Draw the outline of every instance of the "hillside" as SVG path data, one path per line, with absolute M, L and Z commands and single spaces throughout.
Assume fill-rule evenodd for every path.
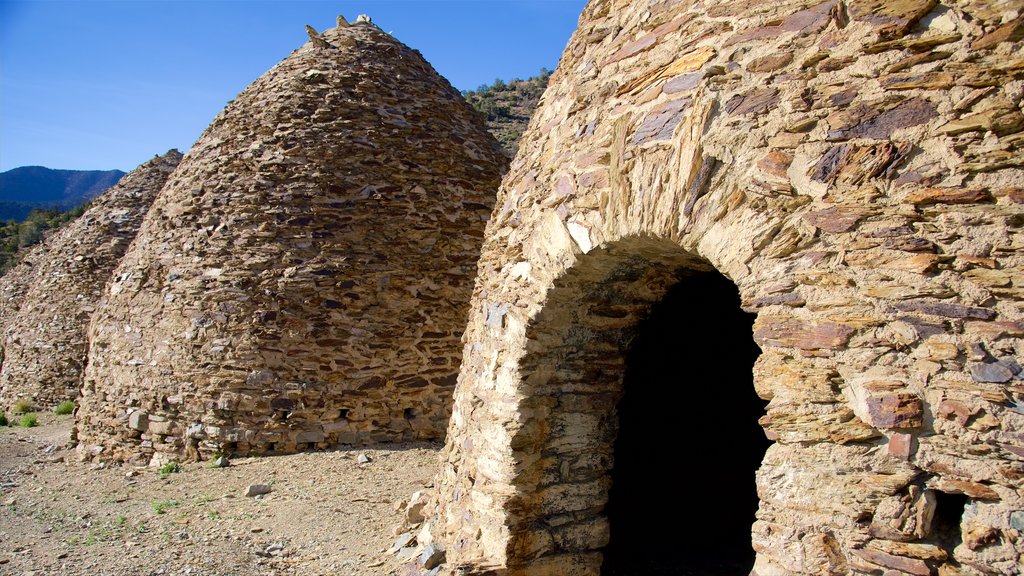
M 14 220 L 23 221 L 33 209 L 45 209 L 68 210 L 87 202 L 115 184 L 125 173 L 119 170 L 64 170 L 52 169 L 39 166 L 26 166 L 16 168 L 0 173 L 0 221 Z
M 64 212 L 53 209 L 33 209 L 20 222 L 13 219 L 0 222 L 0 275 L 14 265 L 20 256 L 16 256 L 19 251 L 40 242 L 48 231 L 57 229 L 81 215 L 89 207 L 87 202 Z
M 499 79 L 490 85 L 483 85 L 475 90 L 462 92 L 465 99 L 477 110 L 485 115 L 489 130 L 499 141 L 509 156 L 514 156 L 517 148 L 519 139 L 524 131 L 547 85 L 551 72 L 542 68 L 539 76 L 532 77 L 526 80 L 516 79 L 506 82 Z

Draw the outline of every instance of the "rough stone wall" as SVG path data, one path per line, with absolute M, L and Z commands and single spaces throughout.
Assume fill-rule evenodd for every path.
M 1019 363 L 1024 349 L 1024 233 L 1024 114 L 1024 23 L 1021 2 L 928 1 L 594 0 L 588 5 L 503 183 L 485 238 L 431 531 L 447 547 L 449 563 L 470 573 L 597 575 L 610 528 L 604 516 L 624 352 L 637 322 L 682 271 L 715 268 L 737 283 L 745 309 L 758 313 L 753 336 L 761 349 L 752 384 L 770 404 L 760 423 L 773 441 L 756 476 L 760 507 L 751 537 L 760 576 L 844 574 L 1021 574 L 1024 557 L 1024 387 Z M 947 535 L 933 518 L 940 493 L 965 495 L 966 508 Z M 702 451 L 701 438 L 678 438 Z
M 174 458 L 204 458 L 216 453 L 282 453 L 341 444 L 440 438 L 444 433 L 461 356 L 461 338 L 484 227 L 506 164 L 499 146 L 477 115 L 420 55 L 369 23 L 341 24 L 307 43 L 252 84 L 214 120 L 161 193 L 132 248 L 120 266 L 94 322 L 78 426 L 81 454 L 105 459 L 158 462 Z
M 3 278 L 5 296 L 17 303 L 3 322 L 3 361 L 0 367 L 0 406 L 7 408 L 22 398 L 29 399 L 40 409 L 77 396 L 84 367 L 89 319 L 99 303 L 105 283 L 133 240 L 146 213 L 160 190 L 182 157 L 180 152 L 172 150 L 141 165 L 93 201 L 88 210 L 48 238 Z M 21 291 L 20 301 L 14 295 Z

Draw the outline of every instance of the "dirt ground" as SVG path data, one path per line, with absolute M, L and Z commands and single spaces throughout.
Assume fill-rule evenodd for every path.
M 399 562 L 383 553 L 395 540 L 394 528 L 402 521 L 395 505 L 430 483 L 437 467 L 438 444 L 390 445 L 385 448 L 342 450 L 234 460 L 228 468 L 213 468 L 207 463 L 185 464 L 179 472 L 163 476 L 155 469 L 80 463 L 68 444 L 73 417 L 40 414 L 38 428 L 0 427 L 0 575 L 134 576 L 167 575 L 210 576 L 319 575 L 346 576 L 394 574 Z M 255 498 L 242 496 L 249 484 L 270 484 L 272 493 Z M 356 458 L 363 453 L 372 460 L 361 465 Z

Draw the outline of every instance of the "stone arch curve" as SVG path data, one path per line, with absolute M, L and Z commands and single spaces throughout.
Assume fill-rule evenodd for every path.
M 673 377 L 652 378 L 645 368 L 633 364 L 640 349 L 651 350 L 650 338 L 663 338 L 677 346 L 675 360 L 697 359 L 686 351 L 698 340 L 724 336 L 717 346 L 734 346 L 730 360 L 744 364 L 743 338 L 750 342 L 749 326 L 735 326 L 735 317 L 743 312 L 717 309 L 730 300 L 730 280 L 721 277 L 710 263 L 681 249 L 674 242 L 650 237 L 629 237 L 580 255 L 573 266 L 557 279 L 547 292 L 544 306 L 527 326 L 525 351 L 519 362 L 522 377 L 518 410 L 524 423 L 511 436 L 512 458 L 516 463 L 512 495 L 504 505 L 512 555 L 528 559 L 551 551 L 573 555 L 577 568 L 601 566 L 603 549 L 609 542 L 609 523 L 613 542 L 623 542 L 657 514 L 624 512 L 644 500 L 621 490 L 614 497 L 621 503 L 613 517 L 608 508 L 614 483 L 622 482 L 624 491 L 639 487 L 628 483 L 638 458 L 620 459 L 639 447 L 632 438 L 645 429 L 659 429 L 658 425 L 641 424 L 637 408 L 622 410 L 622 397 L 627 394 L 634 404 L 647 402 L 645 418 L 661 419 L 669 410 L 650 409 L 657 403 L 645 399 L 658 396 L 661 409 L 677 402 L 701 413 L 716 412 L 715 407 L 699 405 L 711 397 L 735 403 L 719 424 L 741 428 L 755 425 L 761 413 L 757 405 L 750 422 L 742 422 L 751 412 L 740 406 L 753 389 L 737 389 L 737 383 L 750 387 L 750 367 L 719 371 L 721 381 L 700 381 L 701 367 L 673 363 Z M 668 436 L 648 439 L 644 445 L 658 445 L 667 459 L 674 446 L 684 446 L 705 432 L 678 420 Z M 735 484 L 750 491 L 733 495 L 736 500 L 754 496 L 753 470 L 737 466 L 750 475 L 742 479 L 718 479 L 719 487 Z M 683 477 L 663 497 L 685 499 L 687 487 L 703 484 Z M 651 315 L 664 314 L 685 323 L 668 332 Z M 704 308 L 711 307 L 722 326 L 686 325 L 688 318 L 706 322 L 714 315 Z M 647 491 L 660 491 L 669 484 L 649 479 L 642 482 Z M 701 425 L 710 425 L 712 416 L 690 418 Z M 703 295 L 708 301 L 685 302 L 687 296 Z M 731 517 L 742 533 L 745 518 Z M 623 426 L 630 441 L 619 447 Z M 695 456 L 693 466 L 715 459 Z M 672 311 L 683 307 L 691 309 L 686 316 Z M 674 472 L 690 466 L 680 460 Z M 695 535 L 698 531 L 682 529 L 679 534 Z M 681 387 L 660 387 L 672 380 Z M 620 555 L 632 548 L 618 544 Z M 708 353 L 715 347 L 695 345 Z M 747 450 L 741 448 L 733 457 L 742 457 Z M 759 443 L 750 452 L 764 452 Z M 744 551 L 730 551 L 742 560 Z M 717 523 L 701 518 L 708 528 Z M 657 474 L 653 461 L 648 474 Z M 667 351 L 645 352 L 647 357 Z M 720 513 L 736 512 L 724 506 Z M 646 542 L 652 550 L 659 544 Z
M 1013 151 L 1022 123 L 1016 13 L 978 2 L 861 2 L 703 3 L 595 0 L 587 6 L 505 180 L 485 236 L 438 491 L 434 533 L 448 545 L 450 562 L 478 571 L 490 567 L 512 574 L 595 574 L 600 560 L 589 551 L 559 549 L 553 525 L 529 516 L 539 497 L 520 481 L 538 464 L 520 450 L 527 438 L 549 425 L 534 393 L 547 377 L 528 362 L 538 318 L 566 313 L 557 288 L 588 267 L 588 257 L 655 238 L 718 269 L 737 284 L 744 308 L 758 313 L 753 335 L 763 351 L 753 371 L 757 392 L 770 401 L 762 426 L 775 442 L 758 472 L 762 504 L 752 533 L 759 575 L 926 572 L 948 565 L 965 572 L 1018 569 L 1023 549 L 1013 524 L 1023 525 L 1021 490 L 1023 413 L 1011 408 L 1023 399 L 1013 356 L 1022 354 L 1020 292 L 1011 277 L 1024 267 L 1018 243 L 1024 175 Z M 937 493 L 963 494 L 968 502 L 949 526 L 961 539 L 940 540 L 933 521 Z M 985 543 L 968 542 L 970 534 L 985 533 Z

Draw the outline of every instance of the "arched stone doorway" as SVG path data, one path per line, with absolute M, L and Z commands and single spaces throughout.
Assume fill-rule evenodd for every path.
M 606 547 L 610 558 L 602 574 L 693 574 L 692 569 L 747 574 L 753 562 L 750 532 L 757 501 L 753 476 L 767 443 L 757 423 L 765 404 L 755 396 L 751 380 L 757 349 L 751 337 L 752 316 L 741 311 L 735 286 L 705 261 L 666 241 L 638 237 L 625 239 L 582 256 L 548 291 L 545 306 L 526 329 L 526 352 L 519 365 L 524 378 L 519 413 L 529 416 L 530 424 L 520 428 L 511 441 L 518 466 L 512 484 L 516 493 L 506 505 L 513 556 L 526 559 L 571 555 L 576 568 L 598 572 Z M 721 500 L 707 491 L 715 487 L 732 491 L 728 504 L 716 511 L 693 502 Z M 676 525 L 673 550 L 660 549 L 674 539 L 661 533 L 672 523 L 671 514 L 686 514 L 688 507 L 692 515 Z M 737 446 L 709 447 L 711 440 L 751 444 L 752 450 L 737 457 Z M 721 563 L 723 548 L 739 547 L 725 555 L 731 562 Z M 675 362 L 675 374 L 657 373 Z M 732 454 L 733 463 L 718 456 Z
M 756 395 L 752 382 L 754 363 L 760 351 L 752 339 L 753 314 L 742 311 L 735 285 L 720 273 L 692 271 L 682 275 L 639 325 L 626 357 L 622 397 L 617 406 L 618 432 L 615 442 L 611 488 L 606 513 L 610 523 L 610 542 L 603 550 L 602 574 L 606 576 L 673 575 L 747 576 L 755 562 L 750 533 L 759 503 L 754 475 L 770 442 L 758 422 L 768 403 Z

